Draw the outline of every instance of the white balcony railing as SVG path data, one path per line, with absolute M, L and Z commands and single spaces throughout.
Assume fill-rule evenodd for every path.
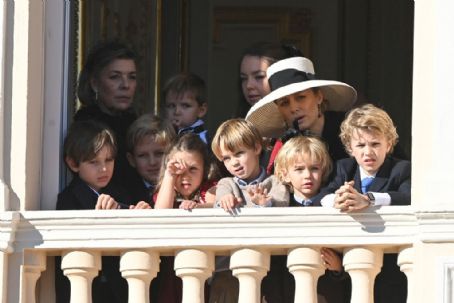
M 175 272 L 183 281 L 183 302 L 203 302 L 203 285 L 214 269 L 214 256 L 219 255 L 231 255 L 231 269 L 240 282 L 239 302 L 259 302 L 260 282 L 269 269 L 269 256 L 275 254 L 288 255 L 287 264 L 296 281 L 295 302 L 316 302 L 316 281 L 323 271 L 319 251 L 320 247 L 332 247 L 344 251 L 344 266 L 352 278 L 352 303 L 372 302 L 373 284 L 375 276 L 380 270 L 383 253 L 399 253 L 398 264 L 407 276 L 409 284 L 408 302 L 412 302 L 412 291 L 413 245 L 418 241 L 446 241 L 453 230 L 450 213 L 443 211 L 444 225 L 430 223 L 441 215 L 435 211 L 427 212 L 415 212 L 413 207 L 380 207 L 356 214 L 343 214 L 334 209 L 317 208 L 291 208 L 241 209 L 233 216 L 217 209 L 199 209 L 191 212 L 180 210 L 51 211 L 6 212 L 0 215 L 0 248 L 8 268 L 7 297 L 7 302 L 35 302 L 35 298 L 42 302 L 53 302 L 52 270 L 47 270 L 47 257 L 59 255 L 63 257 L 62 268 L 71 281 L 73 302 L 91 302 L 91 281 L 99 272 L 101 255 L 120 255 L 122 276 L 128 281 L 130 302 L 148 302 L 148 285 L 158 272 L 160 255 L 175 255 Z M 34 287 L 40 276 L 42 280 L 37 292 Z

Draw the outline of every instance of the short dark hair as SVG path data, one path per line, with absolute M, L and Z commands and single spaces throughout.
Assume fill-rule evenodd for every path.
M 95 101 L 95 93 L 90 84 L 91 79 L 98 76 L 101 70 L 117 59 L 129 59 L 137 63 L 137 56 L 135 52 L 124 43 L 116 40 L 101 42 L 94 47 L 89 53 L 79 76 L 77 91 L 78 97 L 83 106 L 93 105 Z
M 96 157 L 96 154 L 105 146 L 110 146 L 112 152 L 112 156 L 115 157 L 116 151 L 116 146 L 114 134 L 108 127 L 98 121 L 90 120 L 86 120 L 84 121 L 78 121 L 73 123 L 70 127 L 64 142 L 64 158 L 71 158 L 78 166 L 81 162 L 88 161 Z
M 198 76 L 192 73 L 179 73 L 168 80 L 164 86 L 163 91 L 164 101 L 170 92 L 174 92 L 177 96 L 181 96 L 187 92 L 192 92 L 194 95 L 194 97 L 199 105 L 207 104 L 206 87 L 204 80 Z

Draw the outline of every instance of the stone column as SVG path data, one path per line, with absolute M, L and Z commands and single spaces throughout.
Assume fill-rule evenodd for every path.
M 376 275 L 380 272 L 383 261 L 383 253 L 381 249 L 375 248 L 369 248 L 359 247 L 357 248 L 349 248 L 344 251 L 343 264 L 345 269 L 350 275 L 352 283 L 352 290 L 351 303 L 360 303 L 373 302 L 374 284 Z
M 318 279 L 324 272 L 324 268 L 322 264 L 319 248 L 301 247 L 290 250 L 288 254 L 287 265 L 290 272 L 295 276 L 295 298 L 294 302 L 300 302 L 317 303 L 317 285 Z
M 71 286 L 71 296 L 70 303 L 92 303 L 92 281 L 98 274 L 101 268 L 101 255 L 99 251 L 67 251 L 63 253 L 61 267 L 65 275 L 69 278 Z
M 41 251 L 24 251 L 24 262 L 21 268 L 21 288 L 20 303 L 32 303 L 36 302 L 36 283 L 39 278 L 41 274 L 46 268 L 46 253 Z
M 239 303 L 260 303 L 260 296 L 261 282 L 263 278 L 268 272 L 270 264 L 270 256 L 269 252 L 264 250 L 243 248 L 245 249 L 238 249 L 232 253 L 230 261 L 230 268 L 232 271 L 233 275 L 237 277 L 239 281 Z
M 182 303 L 204 303 L 204 288 L 205 280 L 210 277 L 214 269 L 214 254 L 210 251 L 204 251 L 196 249 L 187 249 L 176 252 L 174 266 L 177 276 L 181 278 L 183 282 L 183 294 Z
M 120 270 L 123 277 L 127 280 L 129 288 L 128 291 L 128 302 L 143 303 L 149 303 L 149 291 L 150 283 L 159 270 L 159 263 L 160 261 L 158 252 L 135 250 L 133 251 L 126 251 L 121 254 L 120 265 Z
M 412 247 L 406 247 L 401 249 L 399 253 L 397 262 L 400 267 L 400 270 L 405 273 L 405 274 L 407 278 L 407 302 L 414 302 L 413 298 L 414 290 L 414 281 L 413 277 L 414 273 L 413 274 L 414 262 L 414 248 Z

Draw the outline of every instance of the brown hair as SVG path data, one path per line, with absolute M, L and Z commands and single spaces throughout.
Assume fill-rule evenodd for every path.
M 221 146 L 225 149 L 234 152 L 243 147 L 253 149 L 255 150 L 258 144 L 263 148 L 263 139 L 256 127 L 250 122 L 243 119 L 237 118 L 225 121 L 218 129 L 212 141 L 211 147 L 213 152 L 218 159 L 222 161 Z
M 164 86 L 163 91 L 164 99 L 165 101 L 170 91 L 180 97 L 187 92 L 192 92 L 196 101 L 200 106 L 207 103 L 206 90 L 206 86 L 204 81 L 198 76 L 194 74 L 190 73 L 179 73 L 168 80 Z
M 82 162 L 91 160 L 96 157 L 96 155 L 103 147 L 108 146 L 111 148 L 113 158 L 116 154 L 116 145 L 114 135 L 112 131 L 108 127 L 101 123 L 93 120 L 82 121 L 74 122 L 69 129 L 64 142 L 64 158 L 70 158 L 78 165 Z
M 165 170 L 169 161 L 177 152 L 181 152 L 196 153 L 200 154 L 204 162 L 203 165 L 203 178 L 202 182 L 212 181 L 219 177 L 218 167 L 214 163 L 212 155 L 209 153 L 207 145 L 203 142 L 197 134 L 191 133 L 186 133 L 179 137 L 179 138 L 170 149 L 164 160 L 162 164 L 160 176 L 158 184 L 154 192 L 159 192 L 160 187 L 164 176 Z
M 77 91 L 78 97 L 83 106 L 87 106 L 95 104 L 96 95 L 90 83 L 91 79 L 98 77 L 100 72 L 107 66 L 115 60 L 120 59 L 128 59 L 133 60 L 135 64 L 137 60 L 137 54 L 125 44 L 118 41 L 108 41 L 100 43 L 93 48 L 88 55 L 84 65 L 79 76 Z

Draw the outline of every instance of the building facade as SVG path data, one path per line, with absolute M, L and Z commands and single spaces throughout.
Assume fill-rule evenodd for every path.
M 412 121 L 412 205 L 407 207 L 383 207 L 351 215 L 342 214 L 333 209 L 248 209 L 233 217 L 218 210 L 196 210 L 190 213 L 178 210 L 144 211 L 52 211 L 62 174 L 56 160 L 60 158 L 67 106 L 62 100 L 67 95 L 70 40 L 69 1 L 5 0 L 0 7 L 0 185 L 0 262 L 2 269 L 0 288 L 2 302 L 53 302 L 53 257 L 60 254 L 63 258 L 62 268 L 71 280 L 72 302 L 90 302 L 91 279 L 98 273 L 101 255 L 121 255 L 121 272 L 129 284 L 130 302 L 148 302 L 148 285 L 158 269 L 159 255 L 176 255 L 175 271 L 183 280 L 183 302 L 203 302 L 203 283 L 214 271 L 214 255 L 231 255 L 231 268 L 240 281 L 240 302 L 259 302 L 260 281 L 269 269 L 269 255 L 288 254 L 287 264 L 298 285 L 295 302 L 316 302 L 315 283 L 322 272 L 319 250 L 322 246 L 334 247 L 344 252 L 344 265 L 352 278 L 352 303 L 372 302 L 372 287 L 375 275 L 380 272 L 383 253 L 399 253 L 398 265 L 408 278 L 408 302 L 454 302 L 453 274 L 454 262 L 454 206 L 451 193 L 454 183 L 449 176 L 454 169 L 451 153 L 454 146 L 454 103 L 451 99 L 451 74 L 454 69 L 453 2 L 449 0 L 415 0 Z

